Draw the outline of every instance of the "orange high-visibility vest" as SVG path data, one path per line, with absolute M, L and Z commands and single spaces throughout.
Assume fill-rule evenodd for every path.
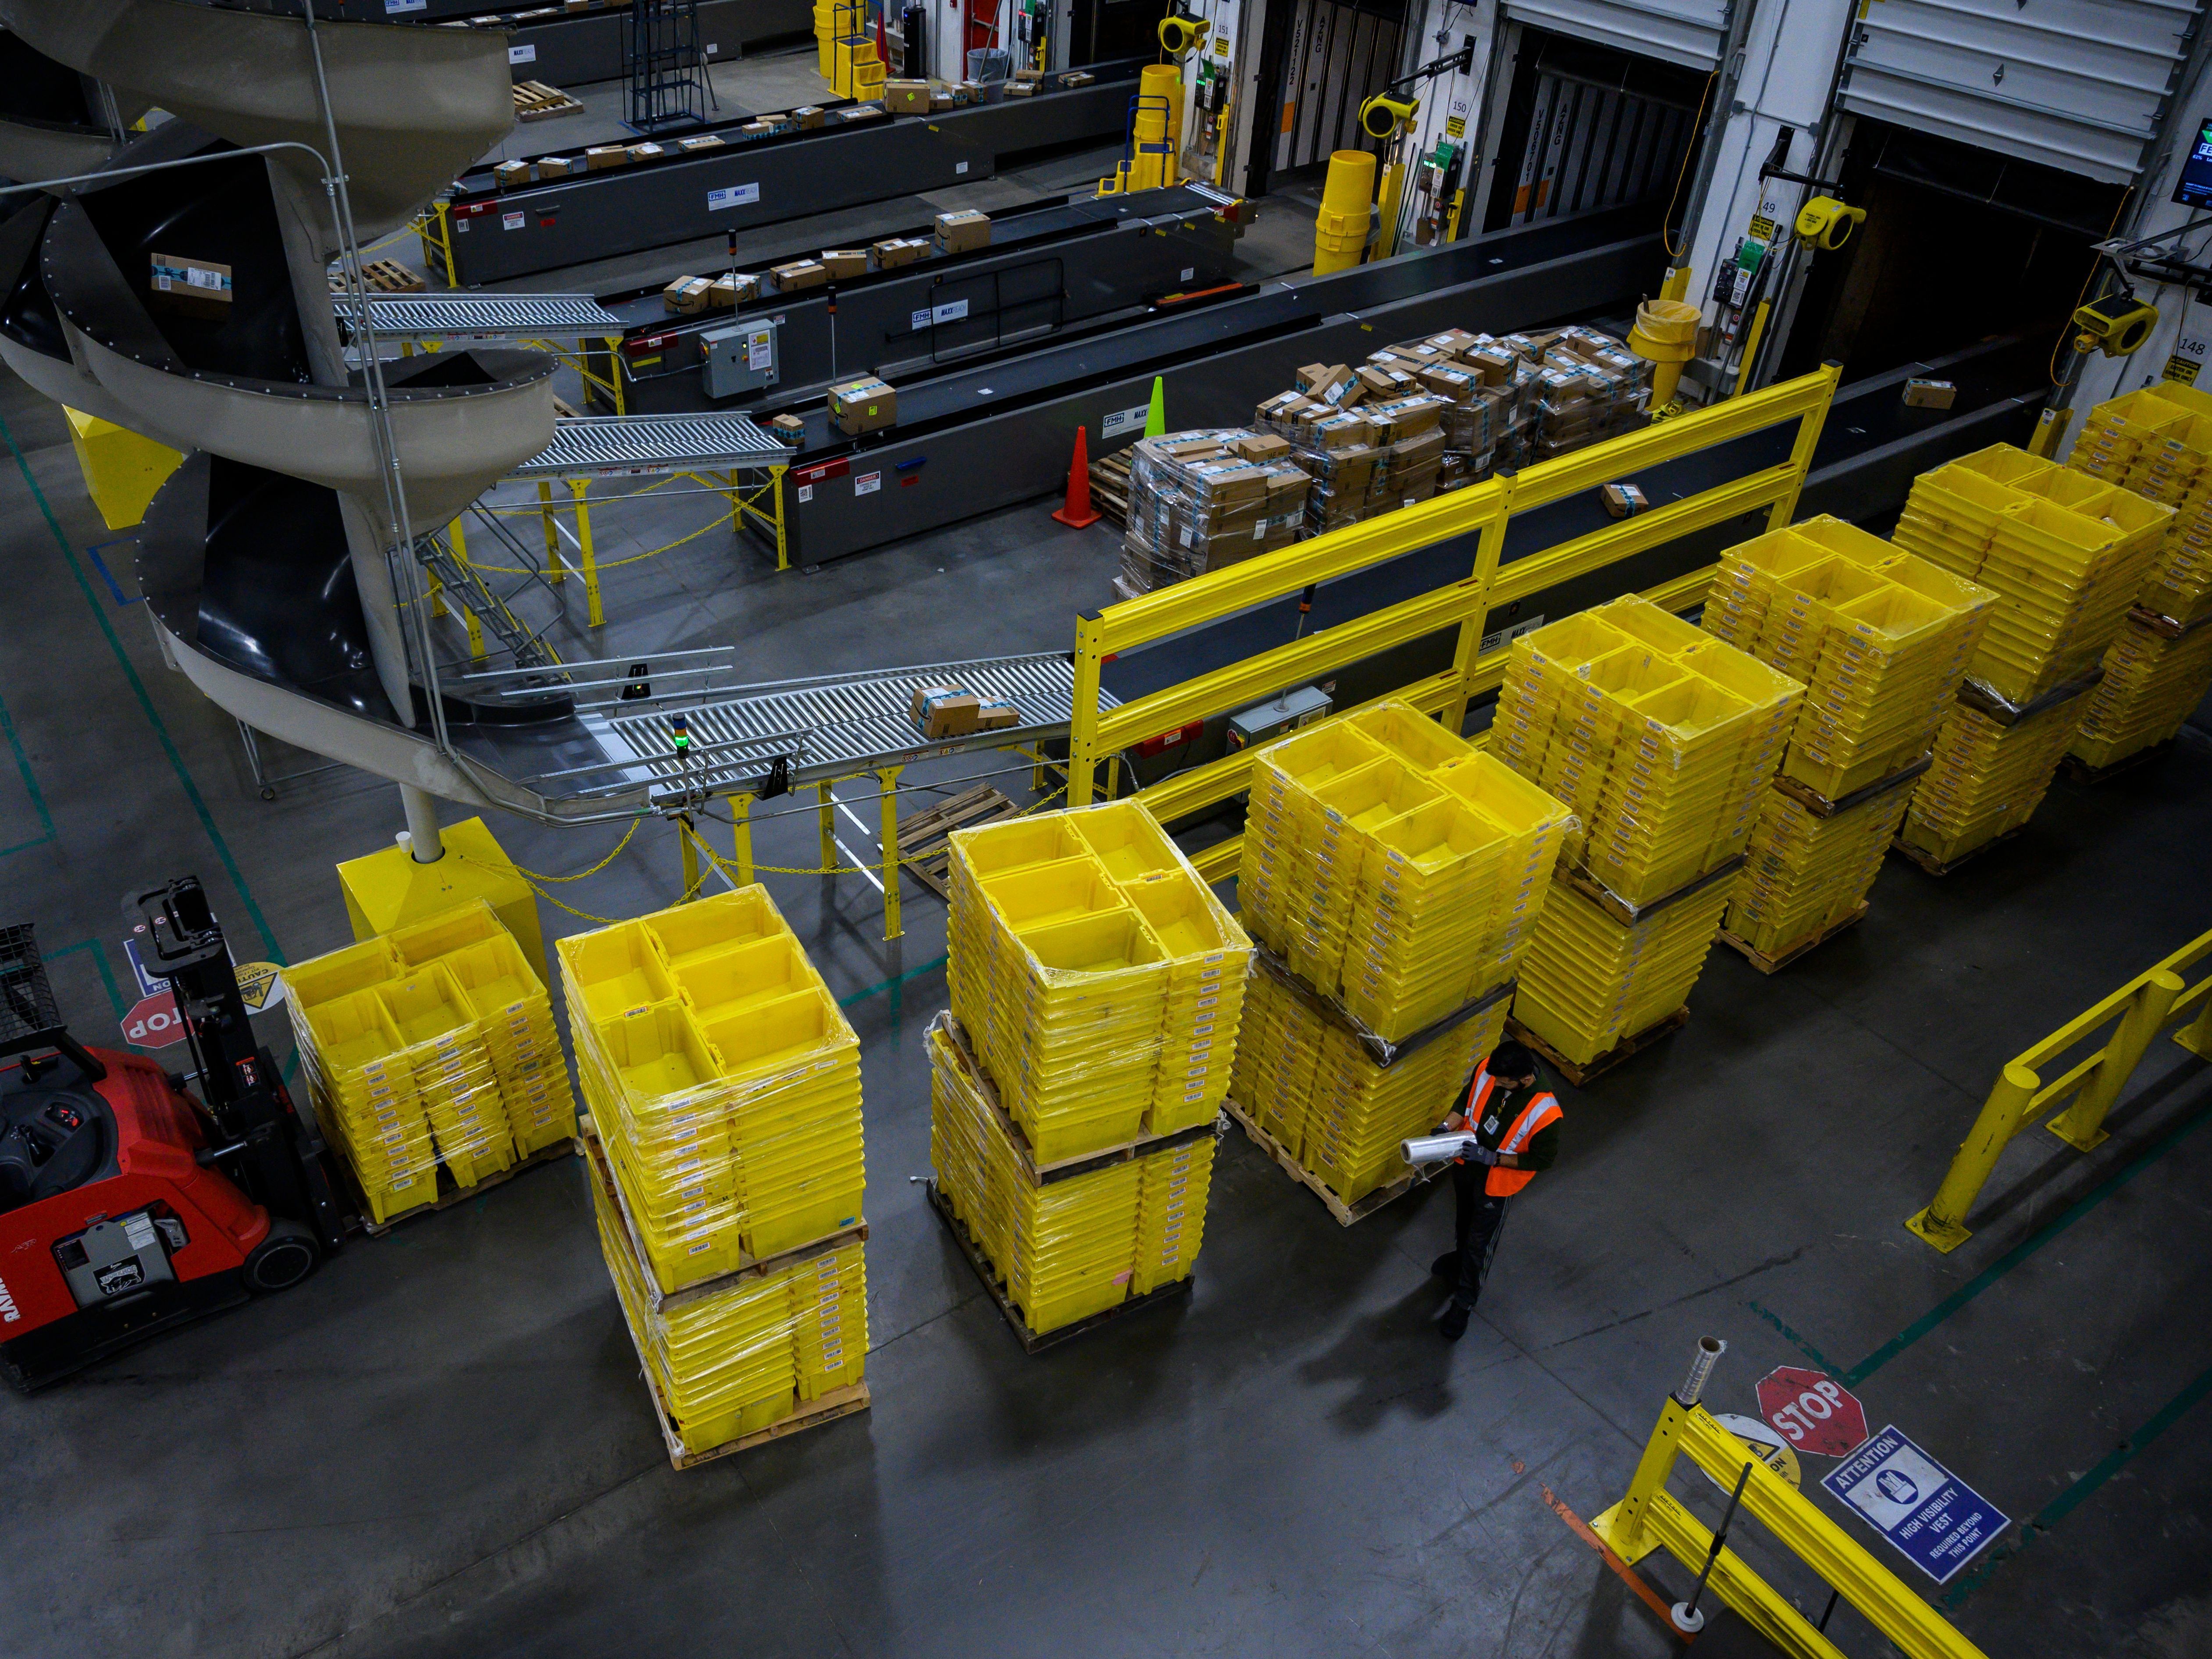
M 1495 1145 L 1496 1152 L 1517 1155 L 1523 1151 L 1539 1131 L 1565 1115 L 1554 1096 L 1548 1091 L 1538 1091 L 1529 1100 Z M 1483 1109 L 1497 1084 L 1488 1074 L 1486 1064 L 1478 1071 L 1462 1112 L 1465 1126 L 1473 1131 L 1482 1122 Z M 1517 1193 L 1533 1179 L 1535 1171 L 1492 1166 L 1488 1171 L 1485 1189 L 1487 1195 L 1503 1197 Z

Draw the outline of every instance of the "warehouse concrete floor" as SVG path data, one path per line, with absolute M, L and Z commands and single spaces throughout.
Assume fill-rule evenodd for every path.
M 347 1251 L 300 1290 L 173 1335 L 38 1398 L 1 1400 L 0 1650 L 49 1656 L 897 1654 L 1663 1655 L 1673 1644 L 1553 1506 L 1589 1517 L 1614 1500 L 1700 1333 L 1729 1340 L 1708 1403 L 1748 1413 L 1755 1380 L 1783 1363 L 1820 1364 L 2021 1523 L 1934 1600 L 1990 1655 L 2173 1657 L 2207 1650 L 2212 1267 L 2205 1067 L 2161 1042 L 2094 1156 L 2032 1133 L 2007 1154 L 1965 1248 L 1941 1257 L 1905 1231 L 2004 1058 L 2212 922 L 2212 739 L 2195 730 L 2160 763 L 2088 791 L 2062 783 L 2026 835 L 1941 883 L 1893 861 L 1867 922 L 1772 981 L 1717 952 L 1680 1036 L 1586 1091 L 1566 1091 L 1565 1155 L 1515 1209 L 1477 1324 L 1455 1348 L 1437 1340 L 1426 1263 L 1449 1236 L 1449 1195 L 1425 1190 L 1345 1231 L 1234 1132 L 1224 1142 L 1194 1295 L 1028 1358 L 921 1200 L 929 1112 L 920 1032 L 944 1000 L 942 907 L 910 886 L 903 948 L 882 944 L 878 895 L 860 878 L 770 879 L 863 1036 L 870 1160 L 871 1413 L 685 1474 L 670 1470 L 595 1243 L 580 1167 L 565 1160 Z M 81 1036 L 112 1044 L 128 994 L 117 900 L 131 886 L 198 872 L 244 957 L 304 959 L 348 938 L 331 864 L 384 843 L 401 823 L 395 790 L 342 772 L 255 798 L 231 723 L 161 666 L 128 583 L 128 553 L 86 505 L 58 410 L 1 386 L 0 553 L 11 587 L 0 676 L 0 921 L 34 921 Z M 684 626 L 743 639 L 760 676 L 1065 644 L 1067 611 L 1103 586 L 1112 545 L 1024 508 L 804 578 L 709 541 L 686 550 Z M 670 902 L 680 881 L 672 842 L 645 830 L 602 873 L 555 890 L 579 910 L 617 916 Z M 497 825 L 512 856 L 533 871 L 583 870 L 615 836 Z M 1761 1536 L 1737 1538 L 1816 1617 L 1826 1594 Z M 811 864 L 811 819 L 767 824 L 764 861 Z M 1872 1656 L 1881 1642 L 1848 1608 L 1829 1627 L 1844 1652 Z M 1740 1623 L 1719 1617 L 1702 1651 L 1765 1652 Z M 1822 1495 L 1844 1527 L 1909 1578 L 1914 1571 Z M 1711 1516 L 1721 1497 L 1685 1470 L 1674 1490 Z M 1691 1575 L 1658 1558 L 1645 1569 L 1672 1595 Z M 547 908 L 549 933 L 587 924 Z

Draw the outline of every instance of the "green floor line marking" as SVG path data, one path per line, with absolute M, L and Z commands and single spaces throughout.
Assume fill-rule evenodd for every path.
M 941 955 L 900 975 L 886 979 L 840 1000 L 838 1005 L 841 1008 L 848 1007 L 860 1001 L 885 992 L 896 990 L 914 979 L 944 967 L 948 962 L 947 955 Z
M 1838 1368 L 1808 1340 L 1770 1310 L 1756 1301 L 1750 1301 L 1745 1304 L 1774 1328 L 1825 1372 L 1834 1374 Z
M 4 736 L 25 787 L 45 832 L 41 836 L 0 849 L 0 858 L 50 842 L 56 838 L 55 826 L 45 799 L 33 774 L 4 702 L 0 702 L 0 734 Z
M 2208 1369 L 2190 1382 L 2134 1433 L 2042 1510 L 2024 1527 L 2019 1542 L 2001 1547 L 1969 1577 L 1942 1597 L 1945 1606 L 1956 1608 L 2005 1561 L 2017 1555 L 2084 1502 L 2212 1391 L 2212 1369 Z
M 1993 1263 L 1838 1378 L 1845 1387 L 1855 1387 L 1925 1336 L 2090 1212 L 2212 1116 L 2212 1099 L 2209 1099 L 2187 1117 L 2169 1128 L 2131 1161 L 2100 1182 L 2051 1222 L 2011 1249 Z
M 42 961 L 49 964 L 81 951 L 90 951 L 118 1024 L 127 1012 L 99 941 L 86 939 L 50 953 L 42 953 Z
M 120 643 L 104 606 L 99 602 L 68 539 L 4 419 L 0 419 L 0 439 L 4 441 L 65 559 L 70 571 L 147 719 L 154 728 L 184 791 L 272 958 L 281 963 L 284 961 L 272 932 L 143 684 Z

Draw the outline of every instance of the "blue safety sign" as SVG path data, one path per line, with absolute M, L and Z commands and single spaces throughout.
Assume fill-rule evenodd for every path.
M 1939 1583 L 1947 1583 L 1982 1548 L 2009 1526 L 2008 1517 L 1936 1463 L 1893 1425 L 1885 1427 L 1823 1477 L 1822 1485 L 1881 1532 L 1890 1543 Z

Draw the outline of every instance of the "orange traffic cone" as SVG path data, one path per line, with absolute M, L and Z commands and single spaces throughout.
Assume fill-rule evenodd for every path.
M 1074 528 L 1085 528 L 1098 521 L 1101 515 L 1091 507 L 1087 459 L 1087 427 L 1079 426 L 1067 483 L 1065 506 L 1051 515 L 1056 520 Z

